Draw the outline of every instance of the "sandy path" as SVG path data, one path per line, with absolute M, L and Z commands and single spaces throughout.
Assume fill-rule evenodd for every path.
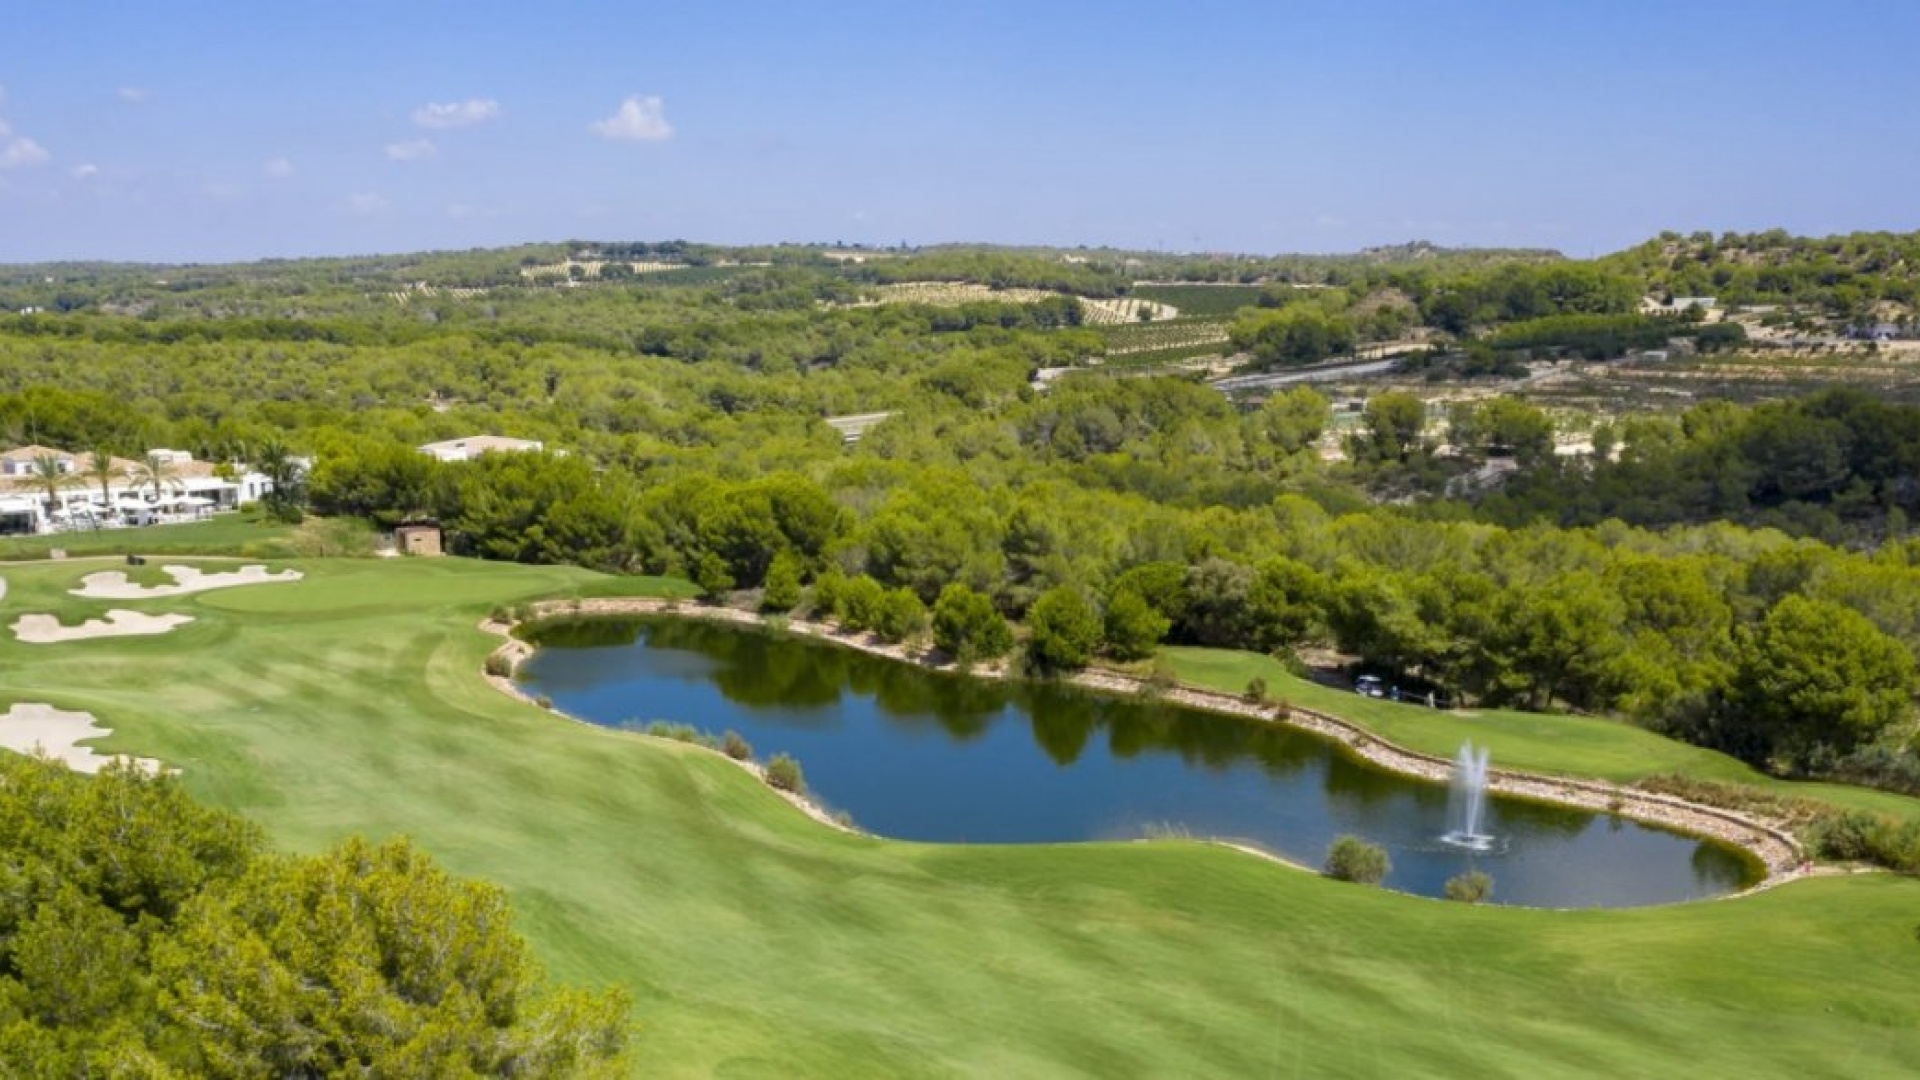
M 1753 853 L 1765 866 L 1766 877 L 1749 891 L 1770 887 L 1807 873 L 1807 856 L 1789 828 L 1781 823 L 1604 781 L 1537 775 L 1496 768 L 1489 773 L 1489 788 L 1500 793 L 1619 816 L 1733 844 Z M 1444 784 L 1450 778 L 1453 762 L 1388 743 L 1365 729 L 1337 717 L 1296 707 L 1286 710 L 1255 704 L 1233 695 L 1182 687 L 1161 694 L 1161 699 L 1187 707 L 1288 724 L 1343 744 L 1351 753 L 1391 771 Z M 667 614 L 762 626 L 768 621 L 756 613 L 692 603 L 635 598 L 545 602 L 530 605 L 529 620 L 566 615 Z M 791 618 L 784 623 L 786 631 L 826 639 L 866 652 L 931 668 L 951 668 L 897 646 L 880 643 L 867 636 L 845 634 L 826 624 Z M 1142 693 L 1142 680 L 1115 672 L 1090 669 L 1067 680 L 1094 690 L 1131 695 Z M 516 638 L 495 651 L 516 665 L 534 650 Z M 986 678 L 1009 678 L 1008 665 L 976 666 L 971 673 Z M 516 696 L 526 696 L 508 679 L 494 679 L 495 685 Z M 505 635 L 510 627 L 488 623 L 482 627 Z
M 191 616 L 180 614 L 165 614 L 155 615 L 119 609 L 107 611 L 104 619 L 89 619 L 76 626 L 63 626 L 57 616 L 50 614 L 23 614 L 10 627 L 20 641 L 32 644 L 45 644 L 90 639 L 163 634 L 193 620 Z
M 158 772 L 163 765 L 156 760 L 125 755 L 100 755 L 90 747 L 78 744 L 110 735 L 112 730 L 99 726 L 93 715 L 83 712 L 66 712 L 42 703 L 17 703 L 8 711 L 0 714 L 0 748 L 27 754 L 42 752 L 78 772 L 93 774 L 113 761 L 129 761 L 145 771 Z
M 251 564 L 232 571 L 207 573 L 195 567 L 167 564 L 160 569 L 175 579 L 175 585 L 143 586 L 129 582 L 124 571 L 97 572 L 83 577 L 81 588 L 69 590 L 72 595 L 101 599 L 145 599 L 180 595 L 236 586 L 299 581 L 303 576 L 301 572 L 290 569 L 271 574 L 263 564 Z

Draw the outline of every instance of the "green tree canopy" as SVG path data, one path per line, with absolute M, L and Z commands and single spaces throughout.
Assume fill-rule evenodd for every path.
M 42 759 L 0 756 L 0 874 L 6 882 L 0 922 L 0 1074 L 26 1076 L 136 1075 L 229 1078 L 338 1075 L 520 1077 L 616 1076 L 623 1072 L 629 1005 L 621 993 L 588 994 L 549 987 L 513 927 L 506 899 L 494 886 L 452 879 L 404 839 L 377 846 L 356 839 L 318 856 L 271 855 L 257 831 L 234 816 L 192 803 L 176 779 L 116 765 L 89 779 Z

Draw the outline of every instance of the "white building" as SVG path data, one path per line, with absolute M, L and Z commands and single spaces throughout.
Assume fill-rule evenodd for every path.
M 501 452 L 541 452 L 545 447 L 541 441 L 482 434 L 459 439 L 430 443 L 417 447 L 421 452 L 445 462 L 467 461 L 486 453 Z
M 195 460 L 189 452 L 165 449 L 151 450 L 145 460 L 114 458 L 104 487 L 94 472 L 94 455 L 35 445 L 0 452 L 0 534 L 36 533 L 83 528 L 98 528 L 192 519 L 255 502 L 272 489 L 271 479 L 244 465 L 224 466 Z M 58 477 L 52 497 L 36 463 L 44 457 L 56 462 Z M 158 466 L 158 480 L 149 470 L 148 461 Z

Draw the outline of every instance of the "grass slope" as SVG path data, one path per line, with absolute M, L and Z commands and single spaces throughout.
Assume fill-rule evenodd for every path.
M 1463 907 L 1329 882 L 1230 851 L 1185 843 L 972 847 L 905 844 L 842 835 L 815 825 L 730 764 L 686 747 L 570 723 L 495 694 L 476 674 L 493 642 L 472 627 L 491 606 L 549 594 L 664 591 L 670 582 L 607 579 L 571 569 L 411 560 L 301 563 L 309 579 L 122 605 L 197 616 L 170 636 L 35 647 L 0 639 L 0 697 L 93 710 L 116 731 L 107 748 L 152 754 L 182 766 L 196 794 L 258 818 L 285 844 L 311 850 L 351 833 L 410 833 L 453 870 L 499 881 L 513 894 L 522 926 L 560 977 L 633 987 L 643 1073 L 670 1076 L 1197 1076 L 1904 1075 L 1920 1057 L 1919 883 L 1883 876 L 1808 881 L 1737 901 L 1615 912 L 1553 912 Z M 63 595 L 94 563 L 0 567 L 12 587 L 0 604 L 0 626 L 22 611 L 59 609 L 69 620 L 107 607 Z
M 1241 651 L 1193 647 L 1168 647 L 1161 650 L 1180 680 L 1202 688 L 1240 694 L 1254 677 L 1265 679 L 1271 696 L 1352 721 L 1403 747 L 1447 758 L 1467 739 L 1490 748 L 1495 766 L 1533 772 L 1577 775 L 1627 782 L 1657 774 L 1678 772 L 1705 779 L 1751 785 L 1786 795 L 1905 817 L 1920 816 L 1920 800 L 1849 785 L 1789 782 L 1770 777 L 1724 754 L 1679 742 L 1625 723 L 1592 717 L 1557 716 L 1498 709 L 1438 711 L 1421 706 L 1365 697 L 1298 678 L 1271 656 Z

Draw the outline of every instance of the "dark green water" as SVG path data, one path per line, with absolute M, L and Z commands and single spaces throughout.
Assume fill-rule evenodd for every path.
M 543 647 L 524 669 L 526 686 L 574 716 L 610 726 L 640 727 L 659 719 L 745 735 L 762 759 L 783 751 L 800 759 L 814 796 L 876 834 L 917 841 L 1004 843 L 1126 839 L 1171 834 L 1236 840 L 1317 867 L 1334 837 L 1351 832 L 1386 847 L 1393 863 L 1388 887 L 1438 897 L 1448 876 L 1476 867 L 1494 877 L 1496 902 L 1551 907 L 1630 906 L 1708 897 L 1737 889 L 1757 878 L 1757 865 L 1733 848 L 1583 811 L 1492 797 L 1486 811 L 1497 850 L 1475 855 L 1438 842 L 1447 825 L 1447 790 L 1380 770 L 1311 735 L 1275 725 L 1042 683 L 990 681 L 938 674 L 821 642 L 690 619 L 603 619 L 549 624 L 531 634 Z

